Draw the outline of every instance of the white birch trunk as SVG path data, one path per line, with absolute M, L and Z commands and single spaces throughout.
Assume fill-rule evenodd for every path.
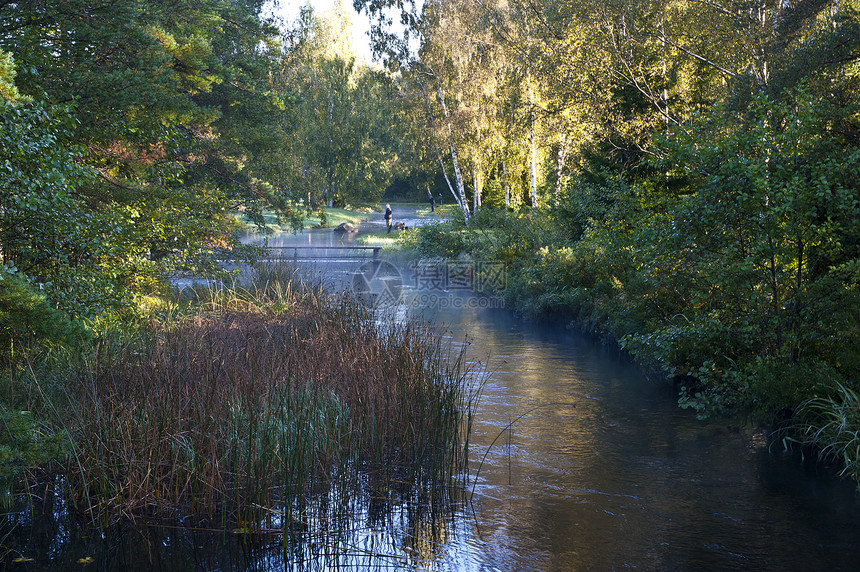
M 506 211 L 510 210 L 511 202 L 511 193 L 510 184 L 508 178 L 506 162 L 502 161 L 501 165 L 502 169 L 504 195 Z
M 538 204 L 537 195 L 536 172 L 536 149 L 534 129 L 534 119 L 532 118 L 530 122 L 530 157 L 529 161 L 530 175 L 530 191 L 532 207 L 533 211 L 537 211 Z
M 456 187 L 458 195 L 458 203 L 463 211 L 467 221 L 468 221 L 470 214 L 469 208 L 465 193 L 463 178 L 459 166 L 458 158 L 455 149 L 453 145 L 449 145 L 454 170 Z
M 454 194 L 458 204 L 463 211 L 466 221 L 468 222 L 470 213 L 468 203 L 466 200 L 462 175 L 460 170 L 457 155 L 453 143 L 448 143 L 454 170 L 456 187 L 456 193 L 451 189 Z M 441 87 L 437 90 L 437 97 L 442 109 L 446 122 L 449 137 L 449 141 L 453 141 L 453 132 L 449 118 L 448 110 L 446 105 Z M 448 180 L 449 188 L 452 186 Z
M 567 151 L 563 135 L 559 136 L 558 150 L 556 156 L 556 180 L 554 196 L 554 200 L 555 206 L 559 206 L 561 197 L 563 168 L 566 157 L 566 151 Z
M 469 212 L 468 204 L 466 201 L 462 186 L 462 180 L 456 160 L 456 154 L 452 145 L 451 149 L 452 157 L 455 160 L 454 165 L 457 188 L 454 187 L 451 182 L 441 156 L 437 155 L 437 159 L 442 170 L 446 183 L 456 202 L 463 212 L 466 220 L 468 222 L 470 213 Z
M 439 163 L 443 173 L 444 178 L 449 189 L 459 207 L 459 198 L 456 192 L 453 187 L 449 178 L 443 161 L 441 157 L 437 155 L 437 159 Z
M 473 166 L 473 212 L 477 212 L 481 206 L 482 194 L 482 182 L 479 165 Z
M 530 156 L 529 160 L 530 178 L 530 190 L 532 209 L 536 213 L 538 205 L 537 196 L 536 171 L 536 152 L 535 129 L 534 106 L 534 96 L 531 84 L 530 75 L 527 80 L 528 84 L 529 99 L 531 107 L 529 121 L 529 134 Z

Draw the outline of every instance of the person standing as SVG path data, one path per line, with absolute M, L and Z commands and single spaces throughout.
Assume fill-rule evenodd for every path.
M 392 217 L 393 213 L 390 204 L 386 204 L 384 216 L 385 222 L 386 220 L 387 232 L 389 233 L 391 232 L 392 224 Z
M 428 188 L 428 197 L 430 204 L 432 214 L 435 210 L 435 199 L 431 191 Z

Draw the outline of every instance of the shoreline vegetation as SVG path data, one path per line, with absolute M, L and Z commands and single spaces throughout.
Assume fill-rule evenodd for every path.
M 286 536 L 308 538 L 324 529 L 348 532 L 350 516 L 357 507 L 382 497 L 386 503 L 413 502 L 432 509 L 454 500 L 466 474 L 471 399 L 470 376 L 459 356 L 449 356 L 431 331 L 416 323 L 380 324 L 371 311 L 343 294 L 333 294 L 299 276 L 288 264 L 268 263 L 256 266 L 257 281 L 248 287 L 197 291 L 156 307 L 133 327 L 107 323 L 88 341 L 46 357 L 19 360 L 3 382 L 9 408 L 3 411 L 8 430 L 19 433 L 18 443 L 37 443 L 41 458 L 22 450 L 4 460 L 4 499 L 8 508 L 17 500 L 13 487 L 23 482 L 27 506 L 64 506 L 76 519 L 100 528 L 123 522 L 153 521 L 234 531 L 280 531 Z
M 461 216 L 411 230 L 400 237 L 403 255 L 503 262 L 507 273 L 503 294 L 507 307 L 527 316 L 568 315 L 571 326 L 617 344 L 646 370 L 677 384 L 679 406 L 693 409 L 700 418 L 715 416 L 746 419 L 773 427 L 772 438 L 781 447 L 799 447 L 834 467 L 842 475 L 860 484 L 860 403 L 857 388 L 858 351 L 856 325 L 851 319 L 858 306 L 856 283 L 839 284 L 833 277 L 813 278 L 786 303 L 785 310 L 767 304 L 766 284 L 751 284 L 753 260 L 706 260 L 706 268 L 696 266 L 694 252 L 673 252 L 671 244 L 651 242 L 661 222 L 648 219 L 647 213 L 627 211 L 639 190 L 632 184 L 617 181 L 604 184 L 571 184 L 571 197 L 561 204 L 573 204 L 577 209 L 558 207 L 536 214 L 526 208 L 518 211 L 483 208 L 468 220 Z M 793 304 L 803 304 L 802 313 L 789 313 Z M 600 197 L 600 204 L 586 203 Z

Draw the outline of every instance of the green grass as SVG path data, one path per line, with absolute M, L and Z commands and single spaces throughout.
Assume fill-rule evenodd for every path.
M 387 250 L 399 250 L 401 247 L 400 243 L 398 239 L 399 233 L 392 232 L 392 234 L 362 235 L 356 239 L 356 243 L 369 246 L 380 246 Z
M 327 221 L 327 227 L 335 227 L 344 222 L 357 224 L 374 216 L 373 209 L 366 207 L 361 207 L 353 209 L 330 208 L 326 206 L 325 210 Z M 276 232 L 292 232 L 292 228 L 287 224 L 283 224 L 279 223 L 276 213 L 267 210 L 263 212 L 264 221 L 269 229 Z M 304 227 L 319 227 L 321 223 L 321 218 L 319 213 L 314 213 L 304 220 Z M 240 215 L 236 216 L 245 222 Z
M 327 221 L 327 226 L 332 228 L 346 222 L 356 224 L 369 219 L 374 216 L 368 209 L 354 210 L 327 207 L 325 210 Z M 318 227 L 321 223 L 319 213 L 315 213 L 305 220 L 305 224 L 310 227 Z
M 326 219 L 326 228 L 333 228 L 345 222 L 355 224 L 376 218 L 382 218 L 382 209 L 378 206 L 374 207 L 364 206 L 362 207 L 338 208 L 325 207 Z M 415 209 L 416 216 L 420 218 L 435 218 L 444 219 L 450 217 L 457 209 L 456 205 L 448 204 L 441 206 L 436 206 L 435 212 L 431 213 L 429 203 L 391 203 L 397 220 L 397 209 Z M 272 211 L 263 211 L 264 220 L 268 228 L 275 232 L 293 232 L 288 224 L 282 224 L 278 222 L 277 215 Z M 305 228 L 318 228 L 321 224 L 321 218 L 319 213 L 314 213 L 303 221 Z M 241 215 L 235 215 L 241 220 Z
M 834 382 L 835 388 L 831 395 L 815 397 L 806 401 L 799 406 L 797 416 L 801 421 L 797 423 L 795 437 L 789 439 L 816 448 L 824 458 L 834 461 L 836 465 L 841 467 L 840 475 L 852 478 L 860 486 L 860 395 L 857 391 L 838 382 Z

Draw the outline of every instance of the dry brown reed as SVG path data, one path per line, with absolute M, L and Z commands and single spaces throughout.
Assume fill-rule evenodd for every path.
M 342 295 L 329 295 L 317 286 L 303 286 L 288 273 L 248 288 L 210 292 L 191 314 L 152 325 L 147 332 L 133 336 L 103 335 L 91 354 L 81 360 L 74 382 L 64 385 L 54 411 L 76 444 L 74 456 L 64 470 L 73 505 L 99 523 L 145 516 L 227 528 L 291 528 L 307 522 L 309 513 L 328 520 L 338 506 L 348 510 L 359 496 L 397 489 L 430 500 L 446 491 L 465 464 L 464 407 L 466 377 L 458 365 L 444 366 L 439 345 L 430 332 L 415 324 L 380 326 L 371 312 Z

